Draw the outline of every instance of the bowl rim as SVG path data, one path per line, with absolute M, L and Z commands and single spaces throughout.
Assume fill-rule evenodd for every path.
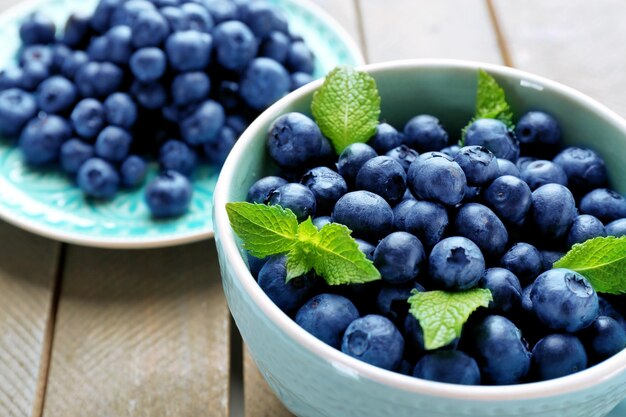
M 526 400 L 567 394 L 592 387 L 615 378 L 626 370 L 626 349 L 599 364 L 574 374 L 547 381 L 498 386 L 470 386 L 428 381 L 379 368 L 356 359 L 324 343 L 303 329 L 277 307 L 261 289 L 252 276 L 238 249 L 234 232 L 230 226 L 225 208 L 232 178 L 249 143 L 253 141 L 257 131 L 280 114 L 294 101 L 300 99 L 318 89 L 322 83 L 322 79 L 298 89 L 275 103 L 257 118 L 241 136 L 223 166 L 214 194 L 214 221 L 217 245 L 222 247 L 224 258 L 229 262 L 244 290 L 260 310 L 290 338 L 303 348 L 335 367 L 338 371 L 357 378 L 366 378 L 382 384 L 408 392 L 461 400 L 494 401 Z M 417 70 L 428 68 L 446 70 L 454 69 L 476 71 L 481 68 L 492 74 L 525 82 L 532 86 L 541 86 L 567 98 L 581 103 L 590 111 L 619 129 L 626 136 L 626 121 L 617 114 L 597 101 L 574 89 L 557 82 L 510 67 L 473 61 L 445 59 L 415 59 L 393 61 L 362 66 L 357 69 L 374 74 L 389 71 L 412 69 Z
M 68 231 L 51 224 L 43 222 L 24 215 L 9 207 L 0 205 L 0 219 L 26 231 L 50 239 L 66 243 L 98 248 L 119 249 L 148 249 L 172 247 L 212 239 L 214 235 L 215 225 L 207 225 L 197 230 L 161 234 L 157 235 L 119 236 L 106 236 L 95 234 L 82 233 L 78 231 Z M 316 20 L 321 21 L 336 34 L 350 54 L 354 61 L 361 64 L 366 63 L 363 54 L 357 42 L 339 22 L 333 16 L 311 0 L 281 0 L 314 16 Z M 39 5 L 53 3 L 53 0 L 23 0 L 10 6 L 0 13 L 0 23 L 4 23 L 18 20 L 36 9 Z M 98 2 L 94 0 L 88 7 L 83 4 L 78 7 L 79 11 L 92 11 Z

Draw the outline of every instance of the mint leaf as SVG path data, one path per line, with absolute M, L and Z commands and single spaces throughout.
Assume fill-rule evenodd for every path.
M 330 139 L 337 154 L 339 154 L 349 145 L 356 142 L 365 142 L 375 134 L 380 114 L 380 99 L 375 81 L 369 74 L 345 66 L 335 68 L 327 75 L 321 88 L 314 94 L 311 106 L 312 113 L 323 134 Z
M 298 225 L 298 244 L 293 247 L 287 255 L 287 281 L 304 274 L 308 272 L 314 267 L 313 263 L 314 259 L 314 246 L 310 243 L 316 241 L 318 230 L 312 222 L 310 217 L 306 220 Z
M 580 244 L 575 244 L 563 258 L 554 263 L 554 268 L 566 268 L 578 272 L 588 279 L 594 289 L 598 292 L 613 294 L 621 294 L 626 293 L 626 236 L 620 237 L 608 236 L 610 237 L 599 237 L 588 240 Z
M 277 205 L 271 206 L 242 202 L 226 203 L 226 208 L 232 228 L 243 241 L 245 247 L 253 256 L 261 258 L 272 255 L 287 252 L 297 243 L 297 237 L 298 225 L 297 218 L 291 210 L 286 210 Z
M 514 126 L 513 121 L 513 114 L 506 100 L 505 92 L 498 84 L 496 80 L 483 69 L 479 69 L 478 74 L 478 79 L 477 94 L 475 116 L 462 131 L 462 138 L 459 145 L 463 147 L 465 140 L 466 129 L 477 119 L 486 118 L 498 119 L 507 125 L 511 130 Z
M 478 288 L 467 291 L 459 292 L 448 292 L 440 291 L 418 292 L 414 290 L 408 301 L 410 308 L 409 312 L 418 320 L 423 331 L 425 348 L 431 350 L 448 345 L 461 334 L 462 327 L 473 312 L 480 307 L 487 307 L 492 299 L 491 290 Z
M 313 264 L 317 274 L 323 276 L 329 285 L 364 283 L 380 279 L 380 274 L 371 261 L 366 258 L 365 254 L 361 252 L 355 240 L 350 236 L 351 232 L 346 226 L 335 223 L 331 223 L 324 226 L 319 232 L 315 239 L 310 242 L 315 248 L 315 254 Z

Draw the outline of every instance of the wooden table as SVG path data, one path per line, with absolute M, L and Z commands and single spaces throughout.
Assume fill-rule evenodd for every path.
M 0 417 L 95 417 L 124 416 L 179 417 L 219 416 L 278 417 L 289 415 L 267 388 L 244 349 L 229 316 L 220 283 L 214 243 L 210 241 L 169 249 L 130 251 L 101 250 L 57 243 L 25 232 L 0 221 Z M 317 0 L 318 4 L 335 17 L 360 44 L 369 63 L 395 59 L 437 57 L 470 59 L 515 66 L 568 84 L 596 98 L 626 117 L 626 60 L 624 52 L 626 9 L 623 0 L 525 0 Z M 8 6 L 16 0 L 0 0 L 0 8 Z

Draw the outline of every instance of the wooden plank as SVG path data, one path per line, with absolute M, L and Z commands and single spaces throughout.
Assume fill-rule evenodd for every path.
M 48 319 L 50 315 L 54 284 L 61 245 L 57 243 L 20 230 L 4 222 L 0 222 L 0 239 L 2 249 L 0 251 L 0 417 L 25 417 L 33 415 L 44 388 L 49 338 L 47 330 L 51 324 Z
M 244 387 L 245 409 L 245 417 L 289 417 L 293 415 L 284 407 L 271 390 L 267 383 L 263 378 L 249 353 L 248 349 L 244 349 Z
M 626 117 L 626 102 L 623 98 L 623 93 L 626 89 L 626 75 L 624 71 L 623 44 L 626 37 L 626 27 L 623 23 L 626 19 L 626 8 L 622 0 L 608 0 L 592 2 L 581 0 L 554 0 L 550 1 L 530 0 L 519 2 L 504 0 L 493 0 L 494 7 L 514 65 L 519 68 L 545 76 L 573 87 L 599 100 L 622 115 Z
M 221 285 L 214 241 L 158 250 L 116 251 L 69 246 L 67 255 L 65 272 L 57 317 L 54 343 L 43 417 L 83 416 L 96 417 L 152 416 L 169 417 L 228 416 L 229 348 L 229 316 Z
M 485 0 L 392 0 L 359 0 L 362 14 L 367 54 L 370 62 L 378 62 L 397 59 L 422 58 L 444 58 L 465 59 L 496 63 L 501 63 L 502 59 L 486 5 Z

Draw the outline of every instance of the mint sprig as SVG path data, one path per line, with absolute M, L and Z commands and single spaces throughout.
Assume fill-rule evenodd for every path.
M 310 218 L 299 224 L 293 211 L 275 205 L 271 206 L 241 202 L 227 203 L 226 208 L 232 228 L 242 240 L 244 246 L 253 256 L 262 257 L 286 253 L 287 261 L 287 280 L 303 275 L 312 269 L 330 285 L 363 283 L 381 279 L 380 274 L 371 261 L 360 251 L 357 243 L 351 236 L 351 231 L 345 226 L 334 223 L 327 224 L 320 231 L 315 227 Z
M 575 244 L 566 255 L 553 264 L 553 268 L 566 268 L 577 272 L 583 275 L 597 292 L 613 294 L 621 294 L 626 293 L 626 236 L 620 237 L 608 236 L 610 237 L 599 237 L 588 240 L 580 244 Z
M 366 142 L 375 134 L 381 110 L 380 106 L 381 100 L 374 79 L 367 73 L 358 71 L 353 68 L 343 66 L 334 68 L 327 76 L 321 88 L 314 94 L 311 106 L 312 113 L 323 134 L 330 140 L 337 154 L 339 154 L 349 145 L 356 142 Z
M 472 313 L 480 307 L 487 307 L 493 299 L 490 290 L 478 288 L 461 292 L 430 291 L 426 292 L 419 292 L 413 290 L 412 295 L 408 300 L 410 307 L 409 312 L 418 320 L 423 332 L 425 349 L 433 350 L 447 345 L 460 336 L 462 328 Z
M 514 126 L 513 121 L 513 114 L 509 105 L 506 100 L 506 96 L 504 91 L 492 76 L 482 69 L 479 69 L 475 115 L 462 132 L 462 138 L 460 142 L 460 146 L 464 145 L 466 130 L 475 120 L 483 118 L 489 118 L 499 120 L 506 124 L 511 130 Z

